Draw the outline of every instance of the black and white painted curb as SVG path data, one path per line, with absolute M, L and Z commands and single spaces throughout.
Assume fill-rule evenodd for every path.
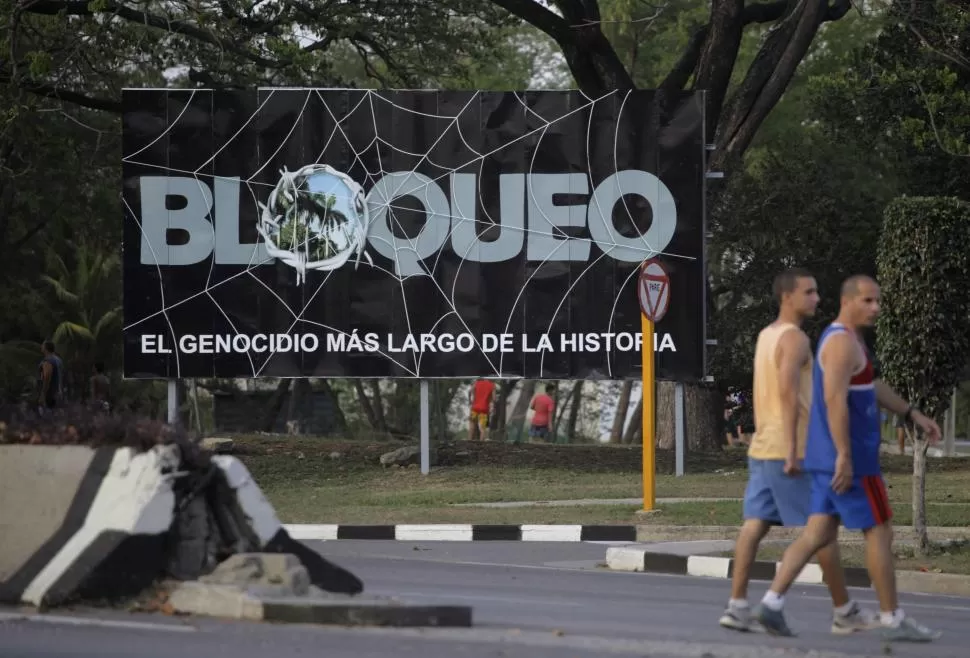
M 733 558 L 715 556 L 697 555 L 686 556 L 661 553 L 634 546 L 618 546 L 607 549 L 606 562 L 608 569 L 619 571 L 660 573 L 729 579 L 733 577 Z M 780 562 L 757 561 L 752 566 L 749 577 L 753 580 L 773 580 Z M 847 587 L 869 587 L 871 583 L 866 569 L 855 567 L 844 568 Z M 825 584 L 819 564 L 809 563 L 802 571 L 795 582 L 803 584 Z
M 352 525 L 334 524 L 314 525 L 292 524 L 283 526 L 292 538 L 298 540 L 386 540 L 409 541 L 522 541 L 545 542 L 605 542 L 632 543 L 637 541 L 637 529 L 635 525 L 492 525 L 470 524 L 408 524 L 386 525 Z

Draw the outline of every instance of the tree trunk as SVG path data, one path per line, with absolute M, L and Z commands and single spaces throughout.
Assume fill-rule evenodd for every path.
M 656 386 L 656 448 L 666 450 L 672 450 L 675 446 L 675 381 L 657 381 Z
M 360 407 L 368 423 L 373 430 L 382 433 L 386 433 L 386 428 L 379 427 L 379 421 L 374 409 L 374 407 L 365 390 L 360 379 L 354 379 L 353 384 Z
M 199 434 L 203 434 L 203 428 L 198 397 L 198 389 L 197 380 L 193 378 L 190 380 L 192 403 L 192 408 L 195 424 L 195 429 Z
M 559 399 L 560 389 L 557 388 L 554 398 L 554 409 L 549 441 L 557 444 L 559 435 L 559 429 L 562 425 L 563 419 L 566 415 L 566 411 L 571 409 L 576 391 L 576 384 L 581 383 L 577 381 L 573 385 L 569 390 L 563 399 Z M 568 439 L 564 438 L 564 442 L 568 443 Z
M 283 402 L 291 387 L 292 379 L 281 379 L 278 384 L 276 389 L 270 398 L 259 424 L 260 430 L 264 432 L 272 432 L 276 421 L 282 408 Z
M 515 442 L 521 442 L 525 437 L 525 427 L 527 412 L 536 388 L 537 380 L 523 380 L 520 389 L 518 397 L 508 420 L 507 427 L 509 435 Z
M 489 435 L 492 440 L 499 441 L 503 441 L 507 439 L 507 402 L 518 381 L 507 381 L 503 380 L 496 386 L 495 399 L 489 422 Z
M 633 412 L 626 430 L 623 435 L 623 444 L 627 445 L 641 443 L 642 441 L 643 405 L 642 395 Z
M 431 383 L 432 393 L 431 409 L 434 426 L 434 432 L 430 439 L 435 442 L 443 442 L 447 440 L 447 411 L 450 406 L 452 392 L 449 389 L 447 382 L 438 380 Z
M 721 420 L 723 416 L 723 399 L 717 389 L 712 386 L 696 383 L 684 383 L 684 401 L 685 415 L 684 422 L 686 447 L 688 451 L 707 452 L 716 452 L 721 450 Z
M 572 443 L 575 439 L 579 413 L 581 409 L 583 401 L 583 395 L 585 380 L 580 380 L 574 383 L 571 408 L 567 423 L 567 428 L 565 440 L 566 443 Z
M 309 380 L 305 378 L 299 378 L 295 380 L 290 392 L 290 396 L 287 413 L 286 430 L 287 434 L 294 435 L 301 435 L 304 429 L 303 416 L 301 404 L 306 395 L 310 390 Z
M 383 433 L 388 433 L 388 428 L 384 408 L 383 397 L 380 388 L 380 380 L 372 379 L 367 381 L 371 392 L 371 402 L 375 417 L 376 423 L 375 427 Z
M 913 527 L 916 539 L 914 549 L 918 555 L 925 555 L 929 547 L 927 528 L 925 494 L 925 479 L 927 466 L 926 457 L 928 442 L 916 433 L 910 435 L 914 446 L 913 455 L 912 503 Z
M 622 439 L 623 431 L 628 412 L 629 403 L 633 387 L 633 380 L 623 380 L 618 401 L 616 406 L 616 410 L 609 440 L 610 444 L 620 444 Z
M 330 403 L 333 415 L 331 426 L 332 430 L 343 434 L 347 428 L 347 421 L 341 406 L 339 397 L 337 393 L 329 383 L 328 379 L 317 379 L 317 385 L 318 389 L 327 399 Z M 309 379 L 307 389 L 309 393 Z

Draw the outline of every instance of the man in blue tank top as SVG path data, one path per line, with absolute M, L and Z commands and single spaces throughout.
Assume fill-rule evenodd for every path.
M 941 634 L 917 623 L 899 609 L 892 550 L 892 514 L 880 466 L 880 428 L 879 405 L 919 426 L 931 442 L 939 440 L 940 427 L 906 402 L 885 383 L 875 379 L 872 361 L 858 330 L 874 324 L 880 308 L 880 286 L 870 277 L 859 275 L 847 279 L 842 287 L 840 314 L 820 337 L 813 366 L 813 383 L 804 468 L 812 478 L 810 516 L 804 530 L 786 551 L 771 587 L 753 613 L 767 633 L 792 636 L 783 614 L 784 595 L 814 553 L 837 538 L 839 524 L 864 533 L 869 574 L 880 603 L 880 619 L 888 640 L 926 642 L 937 639 Z

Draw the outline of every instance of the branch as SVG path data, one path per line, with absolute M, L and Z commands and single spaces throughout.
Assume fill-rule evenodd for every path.
M 90 4 L 85 0 L 21 0 L 21 6 L 25 12 L 40 15 L 55 15 L 94 16 L 100 14 L 113 14 L 127 21 L 144 25 L 171 33 L 183 35 L 214 46 L 245 58 L 261 66 L 272 68 L 280 66 L 281 62 L 264 58 L 238 45 L 233 41 L 223 39 L 213 32 L 208 31 L 186 21 L 172 19 L 135 10 L 123 4 L 108 2 L 99 10 L 92 10 Z
M 39 96 L 64 102 L 95 110 L 104 111 L 122 115 L 122 102 L 114 100 L 92 96 L 53 86 L 21 80 L 16 82 L 17 86 L 23 90 Z
M 719 148 L 712 160 L 712 166 L 726 167 L 727 163 L 740 157 L 750 144 L 758 128 L 780 99 L 809 48 L 823 22 L 840 18 L 848 11 L 850 0 L 836 0 L 833 6 L 816 2 L 801 2 L 795 5 L 795 11 L 786 15 L 769 35 L 750 67 L 744 80 L 731 100 L 725 121 L 721 122 L 717 137 Z
M 490 0 L 495 4 L 540 30 L 552 38 L 561 46 L 575 41 L 575 35 L 566 20 L 533 0 Z

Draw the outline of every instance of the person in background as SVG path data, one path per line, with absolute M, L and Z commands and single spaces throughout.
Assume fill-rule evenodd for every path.
M 90 384 L 90 395 L 92 407 L 98 411 L 106 412 L 110 411 L 110 380 L 104 373 L 105 368 L 103 362 L 98 362 L 94 364 L 94 373 L 89 380 Z
M 56 352 L 56 347 L 52 341 L 48 340 L 42 344 L 42 358 L 39 365 L 38 387 L 39 391 L 38 402 L 38 407 L 41 414 L 46 414 L 62 404 L 63 390 L 63 361 Z
M 496 384 L 486 379 L 479 379 L 473 384 L 470 397 L 471 407 L 469 422 L 469 440 L 473 441 L 477 439 L 487 440 L 488 422 Z
M 906 454 L 906 441 L 905 418 L 899 414 L 894 414 L 894 422 L 899 452 L 900 456 Z
M 529 432 L 530 438 L 542 439 L 548 442 L 550 439 L 552 427 L 552 421 L 555 404 L 552 394 L 555 392 L 555 384 L 547 384 L 545 388 L 545 393 L 538 394 L 531 402 L 530 407 L 534 412 Z

